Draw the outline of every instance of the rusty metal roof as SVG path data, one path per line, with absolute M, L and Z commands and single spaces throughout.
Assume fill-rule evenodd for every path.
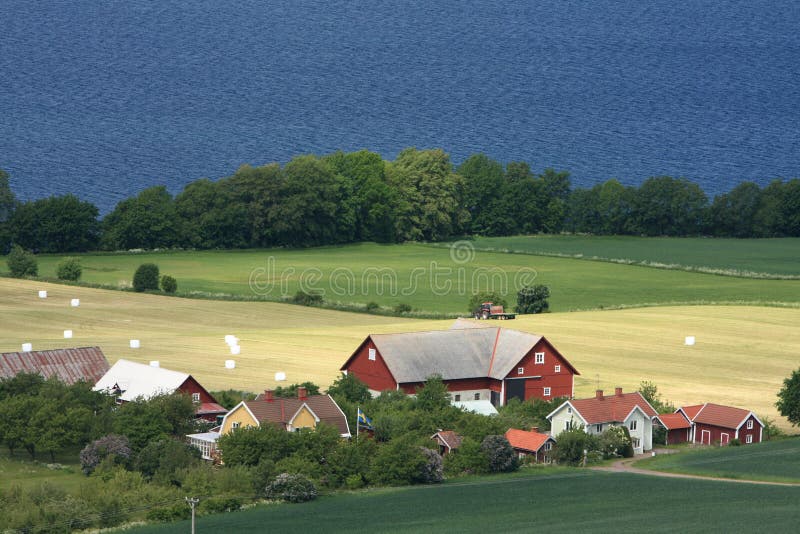
M 55 376 L 67 384 L 73 384 L 79 381 L 84 380 L 93 384 L 103 376 L 110 368 L 108 361 L 99 347 L 83 347 L 26 352 L 13 352 L 0 354 L 0 379 L 11 378 L 21 372 L 38 373 L 47 378 Z

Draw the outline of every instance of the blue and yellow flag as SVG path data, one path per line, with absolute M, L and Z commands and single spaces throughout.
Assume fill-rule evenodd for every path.
M 365 428 L 371 430 L 373 429 L 372 420 L 364 414 L 364 412 L 358 407 L 357 417 L 357 421 L 359 428 Z

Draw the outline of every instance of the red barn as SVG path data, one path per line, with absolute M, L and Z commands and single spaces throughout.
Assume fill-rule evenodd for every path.
M 24 352 L 13 352 L 0 354 L 0 379 L 11 378 L 22 372 L 39 374 L 46 378 L 56 377 L 66 384 L 73 384 L 81 380 L 94 383 L 104 375 L 109 369 L 108 361 L 99 347 L 83 347 Z
M 691 437 L 691 442 L 709 445 L 714 444 L 727 445 L 732 439 L 737 439 L 743 444 L 757 443 L 762 442 L 763 424 L 753 412 L 744 409 L 710 403 L 705 404 L 683 407 L 676 411 L 682 414 L 692 422 Z
M 691 442 L 691 436 L 692 424 L 683 413 L 677 412 L 670 414 L 659 414 L 656 419 L 666 430 L 666 435 L 665 444 L 668 445 Z
M 400 390 L 413 395 L 431 375 L 440 375 L 455 401 L 478 400 L 489 400 L 496 406 L 503 405 L 512 398 L 523 400 L 538 398 L 547 400 L 557 397 L 571 397 L 573 393 L 573 376 L 579 373 L 549 341 L 542 336 L 498 327 L 480 328 L 455 328 L 451 330 L 369 335 L 356 349 L 340 369 L 346 373 L 352 373 L 369 387 L 373 395 L 388 389 Z

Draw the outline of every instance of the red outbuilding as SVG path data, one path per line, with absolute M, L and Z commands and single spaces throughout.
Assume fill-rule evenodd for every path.
M 464 327 L 469 322 L 459 321 L 451 330 L 369 335 L 355 350 L 341 368 L 344 373 L 352 373 L 369 387 L 373 395 L 385 390 L 400 390 L 413 395 L 431 375 L 440 375 L 455 401 L 489 400 L 496 406 L 503 405 L 513 398 L 527 400 L 536 398 L 548 400 L 558 397 L 571 397 L 573 393 L 573 377 L 579 373 L 544 336 L 498 327 Z
M 683 413 L 677 412 L 670 414 L 660 414 L 654 419 L 658 422 L 666 429 L 665 445 L 670 445 L 691 442 L 691 436 L 692 424 Z
M 764 425 L 753 412 L 744 409 L 710 403 L 699 405 L 689 406 L 679 408 L 676 413 L 680 413 L 692 422 L 690 442 L 709 445 L 713 444 L 726 445 L 733 439 L 737 439 L 743 444 L 758 443 L 762 441 Z

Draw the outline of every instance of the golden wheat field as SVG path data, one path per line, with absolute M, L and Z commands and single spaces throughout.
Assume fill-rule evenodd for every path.
M 190 373 L 209 389 L 233 388 L 254 391 L 276 385 L 275 372 L 285 372 L 289 383 L 310 380 L 324 387 L 333 382 L 342 363 L 368 334 L 449 328 L 451 321 L 418 320 L 357 314 L 274 303 L 211 301 L 112 291 L 0 278 L 0 352 L 20 351 L 22 343 L 32 343 L 33 350 L 100 345 L 112 365 L 120 357 L 144 363 L 157 359 L 163 367 Z M 800 309 L 734 306 L 682 306 L 548 314 L 524 317 L 498 325 L 545 335 L 582 373 L 576 380 L 576 396 L 590 396 L 597 387 L 608 390 L 616 386 L 633 391 L 643 379 L 656 383 L 663 396 L 677 405 L 710 401 L 748 408 L 788 429 L 788 423 L 779 417 L 773 403 L 783 380 L 800 362 Z M 228 333 L 240 338 L 241 354 L 232 356 L 224 338 Z M 695 346 L 684 346 L 685 336 L 696 336 Z M 129 339 L 140 339 L 140 349 L 129 348 Z M 236 369 L 225 369 L 228 358 L 236 361 Z M 63 330 L 73 330 L 73 339 L 63 339 Z M 70 299 L 80 298 L 80 307 L 70 307 Z M 39 289 L 48 291 L 47 299 L 38 298 Z

